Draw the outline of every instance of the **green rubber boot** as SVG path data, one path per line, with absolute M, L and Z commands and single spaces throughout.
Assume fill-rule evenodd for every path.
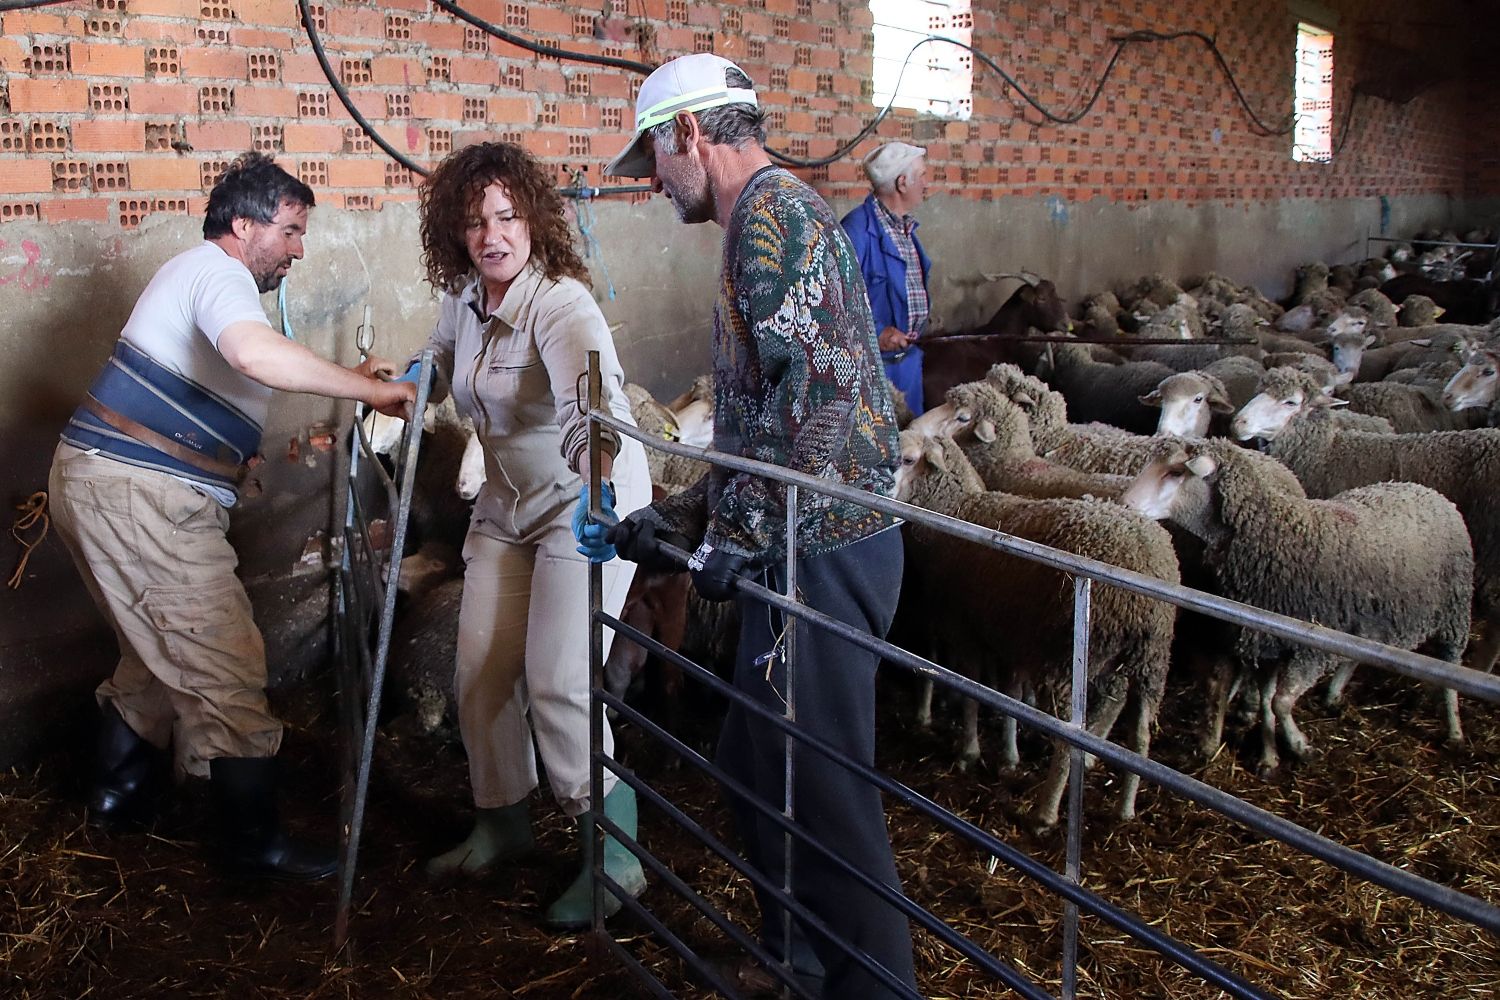
M 547 910 L 544 919 L 548 926 L 559 929 L 583 929 L 592 922 L 591 885 L 595 826 L 591 811 L 579 816 L 582 862 L 582 870 L 569 887 Z M 613 836 L 605 836 L 604 871 L 632 898 L 638 897 L 646 888 L 646 880 L 640 861 Z M 604 800 L 604 815 L 633 840 L 637 838 L 637 804 L 634 789 L 623 782 L 618 782 Z M 606 917 L 613 916 L 623 906 L 609 889 L 603 891 L 603 910 Z
M 430 859 L 424 868 L 429 876 L 438 877 L 456 874 L 475 875 L 500 862 L 516 859 L 530 852 L 534 846 L 527 802 L 523 801 L 509 806 L 476 810 L 474 829 L 465 840 L 449 851 Z

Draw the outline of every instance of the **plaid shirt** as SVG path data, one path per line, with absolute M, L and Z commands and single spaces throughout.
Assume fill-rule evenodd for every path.
M 898 217 L 876 198 L 875 202 L 882 225 L 901 255 L 905 268 L 905 279 L 908 307 L 908 324 L 904 332 L 919 336 L 925 329 L 930 312 L 930 302 L 923 271 L 912 234 L 917 226 L 916 220 L 909 214 Z

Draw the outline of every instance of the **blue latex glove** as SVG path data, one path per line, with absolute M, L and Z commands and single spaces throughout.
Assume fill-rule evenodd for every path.
M 616 548 L 606 540 L 609 526 L 591 520 L 589 514 L 589 487 L 586 483 L 581 488 L 572 521 L 572 530 L 578 543 L 577 551 L 592 562 L 601 563 L 616 558 Z M 611 483 L 602 483 L 601 511 L 612 523 L 619 518 L 614 510 L 615 492 Z
M 409 382 L 415 385 L 418 380 L 421 366 L 419 361 L 411 363 L 405 373 L 398 377 L 391 380 L 397 382 Z M 433 372 L 437 370 L 434 367 Z

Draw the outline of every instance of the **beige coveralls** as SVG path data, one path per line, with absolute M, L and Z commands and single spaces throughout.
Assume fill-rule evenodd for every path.
M 444 298 L 437 327 L 429 340 L 438 370 L 451 385 L 458 411 L 472 419 L 484 448 L 487 482 L 478 496 L 463 554 L 466 566 L 457 645 L 456 687 L 461 735 L 468 755 L 475 805 L 483 809 L 504 806 L 523 800 L 538 784 L 532 734 L 553 793 L 567 816 L 589 810 L 588 633 L 587 559 L 577 553 L 570 522 L 582 482 L 577 471 L 587 464 L 587 422 L 576 405 L 589 350 L 599 350 L 609 410 L 629 422 L 622 373 L 606 322 L 586 287 L 571 278 L 553 282 L 528 264 L 491 315 L 482 320 L 476 311 L 481 297 L 478 277 Z M 650 484 L 643 445 L 609 435 L 617 511 L 622 517 L 650 502 Z M 636 567 L 616 558 L 603 566 L 605 611 L 619 615 Z M 606 722 L 603 748 L 613 752 L 613 736 Z M 606 795 L 615 779 L 605 771 Z M 605 629 L 606 654 L 613 633 Z

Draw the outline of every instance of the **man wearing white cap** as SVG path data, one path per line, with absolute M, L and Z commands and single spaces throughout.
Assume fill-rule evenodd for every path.
M 922 202 L 925 191 L 925 149 L 909 144 L 895 141 L 882 144 L 864 158 L 863 167 L 873 189 L 863 202 L 844 217 L 842 223 L 854 247 L 867 288 L 886 373 L 916 416 L 924 411 L 922 384 L 922 350 L 916 343 L 927 324 L 931 308 L 928 293 L 929 260 L 915 234 L 918 223 L 910 213 Z
M 734 64 L 706 52 L 675 59 L 656 70 L 640 87 L 633 141 L 606 168 L 606 174 L 650 178 L 686 223 L 716 221 L 724 230 L 722 270 L 714 316 L 715 448 L 887 496 L 893 495 L 897 450 L 892 398 L 879 366 L 875 329 L 855 255 L 827 205 L 810 187 L 769 161 L 763 119 L 751 82 Z M 655 540 L 665 537 L 689 549 L 703 538 L 689 565 L 695 587 L 710 601 L 737 598 L 742 618 L 734 677 L 736 688 L 779 717 L 789 702 L 781 639 L 788 622 L 750 598 L 738 596 L 737 577 L 750 574 L 777 591 L 785 588 L 786 491 L 773 481 L 716 467 L 696 487 L 630 515 L 608 536 L 623 558 L 660 566 Z M 915 997 L 910 932 L 905 915 L 796 838 L 790 878 L 794 896 L 821 920 L 829 935 L 804 926 L 784 941 L 781 908 L 771 893 L 759 890 L 765 944 L 823 998 Z M 896 607 L 902 572 L 902 541 L 891 517 L 849 502 L 808 494 L 795 513 L 798 592 L 811 607 L 876 636 L 884 636 Z M 804 623 L 797 628 L 795 694 L 799 726 L 869 767 L 873 763 L 875 655 Z M 900 891 L 878 789 L 813 750 L 795 750 L 794 814 L 800 828 L 871 878 Z M 782 830 L 764 816 L 782 809 L 786 749 L 782 732 L 738 703 L 732 706 L 720 737 L 717 764 L 758 801 L 729 797 L 748 859 L 774 886 L 782 884 Z

